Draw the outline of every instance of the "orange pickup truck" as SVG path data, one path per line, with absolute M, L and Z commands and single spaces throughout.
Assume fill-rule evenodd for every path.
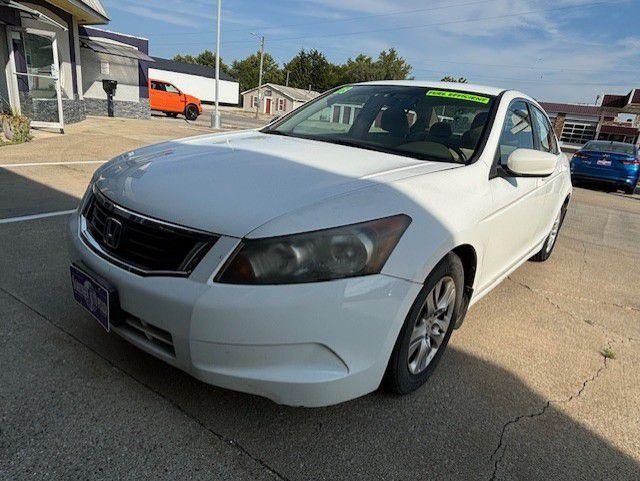
M 151 110 L 162 111 L 168 116 L 176 117 L 180 114 L 184 114 L 187 120 L 194 121 L 202 112 L 202 108 L 200 99 L 184 93 L 172 84 L 168 82 L 151 79 L 149 82 L 149 97 Z

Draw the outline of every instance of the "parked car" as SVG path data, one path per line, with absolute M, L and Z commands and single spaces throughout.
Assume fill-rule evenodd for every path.
M 536 101 L 522 93 L 475 85 L 408 81 L 387 81 L 349 85 L 329 92 L 258 131 L 219 134 L 172 141 L 126 153 L 98 169 L 70 225 L 73 264 L 71 274 L 75 299 L 91 312 L 100 324 L 147 352 L 211 384 L 263 396 L 288 405 L 323 406 L 348 400 L 375 390 L 382 383 L 393 392 L 406 394 L 419 388 L 433 372 L 455 328 L 461 327 L 466 311 L 526 260 L 545 261 L 552 253 L 572 192 L 567 158 L 560 151 L 549 120 Z M 475 113 L 467 130 L 458 133 L 438 117 L 461 110 Z M 329 116 L 335 106 L 357 112 L 348 116 Z
M 582 149 L 574 154 L 571 161 L 571 177 L 577 180 L 593 180 L 606 183 L 629 194 L 633 194 L 640 176 L 640 153 L 638 147 L 632 144 L 608 141 L 589 141 Z
M 164 112 L 168 116 L 176 117 L 182 113 L 189 121 L 195 121 L 202 112 L 202 107 L 200 99 L 182 92 L 175 86 L 168 82 L 151 79 L 149 82 L 149 97 L 151 110 Z

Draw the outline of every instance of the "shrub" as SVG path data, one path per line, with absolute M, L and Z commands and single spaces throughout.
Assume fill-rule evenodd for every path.
M 2 115 L 0 118 L 5 138 L 10 142 L 14 144 L 19 144 L 31 140 L 30 129 L 30 121 L 27 117 L 16 115 Z

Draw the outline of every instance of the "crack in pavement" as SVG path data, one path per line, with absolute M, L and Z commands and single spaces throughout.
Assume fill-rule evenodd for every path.
M 166 402 L 168 402 L 182 414 L 222 442 L 231 446 L 258 464 L 277 479 L 283 481 L 290 481 L 287 477 L 270 466 L 262 459 L 254 455 L 234 439 L 215 431 L 207 426 L 201 421 L 183 408 L 180 404 L 167 397 L 161 392 L 137 378 L 114 363 L 92 347 L 84 342 L 74 334 L 63 327 L 57 324 L 46 315 L 30 305 L 20 297 L 0 286 L 0 291 L 4 293 L 44 320 L 55 328 L 68 336 L 104 361 L 110 366 L 136 383 L 154 393 Z
M 494 465 L 490 481 L 495 481 L 499 468 L 507 449 L 504 438 L 507 430 L 510 426 L 515 425 L 523 419 L 532 419 L 544 415 L 553 404 L 566 404 L 581 396 L 588 384 L 596 380 L 607 367 L 607 358 L 603 356 L 603 365 L 589 378 L 584 381 L 576 393 L 563 400 L 548 400 L 541 409 L 533 413 L 519 415 L 505 423 L 502 428 L 498 444 L 491 455 L 490 460 L 494 460 Z
M 511 281 L 517 285 L 528 290 L 534 294 L 544 299 L 555 308 L 561 312 L 566 314 L 575 320 L 600 329 L 606 336 L 610 338 L 612 334 L 618 337 L 623 341 L 625 340 L 633 342 L 640 341 L 638 339 L 611 332 L 603 325 L 595 321 L 583 317 L 569 309 L 566 308 L 554 301 L 549 296 L 549 294 L 553 294 L 563 296 L 561 293 L 554 293 L 540 289 L 534 288 L 525 283 L 516 280 L 509 276 L 508 275 L 507 280 Z M 616 304 L 602 303 L 595 301 L 590 301 L 594 303 L 612 306 L 632 310 L 640 310 L 634 307 L 628 306 L 621 306 Z M 563 297 L 572 297 L 566 295 Z M 579 298 L 573 298 L 579 300 Z

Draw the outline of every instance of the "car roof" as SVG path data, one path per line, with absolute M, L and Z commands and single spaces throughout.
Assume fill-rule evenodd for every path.
M 427 87 L 439 89 L 446 89 L 477 93 L 494 96 L 498 95 L 505 91 L 505 89 L 494 87 L 473 84 L 453 82 L 449 82 L 414 80 L 386 80 L 382 81 L 361 82 L 354 85 L 391 85 L 402 86 L 423 87 Z M 519 94 L 524 97 L 529 97 L 523 94 Z
M 621 146 L 629 146 L 633 147 L 638 148 L 638 146 L 634 144 L 623 142 L 616 141 L 602 140 L 598 140 L 594 139 L 589 141 L 588 140 L 587 144 L 600 144 L 604 145 Z

